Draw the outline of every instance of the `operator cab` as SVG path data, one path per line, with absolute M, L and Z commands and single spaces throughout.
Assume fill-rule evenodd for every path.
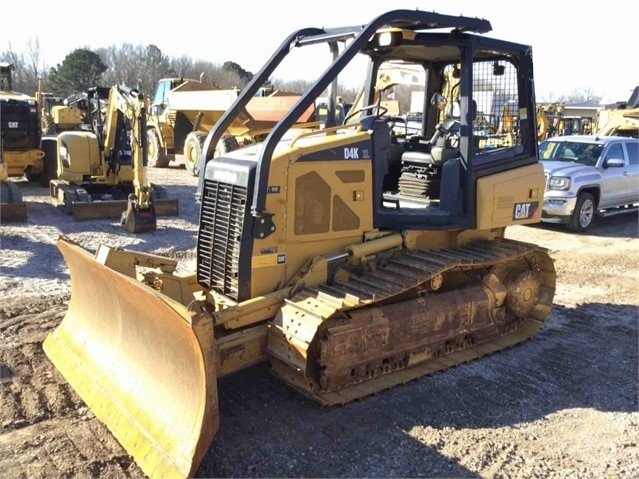
M 540 175 L 529 173 L 538 162 L 531 47 L 477 35 L 491 30 L 490 23 L 481 19 L 443 15 L 427 12 L 400 10 L 386 13 L 367 25 L 332 29 L 303 29 L 291 34 L 211 130 L 203 147 L 205 165 L 200 170 L 197 198 L 213 195 L 208 201 L 216 201 L 213 191 L 232 178 L 232 186 L 246 189 L 242 215 L 250 216 L 252 237 L 263 239 L 277 231 L 288 231 L 303 240 L 320 234 L 355 237 L 368 229 L 391 230 L 448 230 L 497 228 L 522 220 L 531 220 L 535 215 Z M 294 47 L 327 46 L 332 58 L 330 65 L 255 148 L 240 149 L 213 161 L 215 150 L 228 128 Z M 366 64 L 356 70 L 363 86 L 342 121 L 337 103 L 341 77 L 359 58 Z M 317 110 L 325 116 L 319 129 L 301 134 L 302 140 L 282 141 L 306 110 L 324 97 L 328 100 Z M 277 194 L 294 207 L 300 224 L 288 224 L 291 215 L 279 218 Z M 276 180 L 268 177 L 272 167 L 277 169 L 276 160 L 286 162 L 286 189 L 280 185 L 283 172 L 278 170 Z M 518 208 L 524 208 L 528 216 L 521 217 Z M 293 152 L 282 154 L 287 147 Z
M 391 46 L 381 49 L 373 46 L 382 39 L 374 37 L 365 52 L 370 56 L 375 83 L 369 85 L 351 111 L 363 110 L 361 116 L 348 118 L 347 122 L 360 121 L 371 131 L 374 156 L 375 226 L 404 229 L 422 224 L 429 229 L 459 227 L 465 229 L 476 225 L 476 184 L 480 177 L 537 162 L 536 142 L 532 91 L 528 79 L 532 60 L 526 47 L 472 35 L 420 34 L 397 30 Z M 362 108 L 368 102 L 371 106 Z

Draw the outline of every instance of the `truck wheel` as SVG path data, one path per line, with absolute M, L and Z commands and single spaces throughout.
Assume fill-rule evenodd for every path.
M 595 201 L 592 194 L 586 192 L 579 194 L 573 213 L 567 226 L 570 231 L 579 232 L 584 232 L 592 226 L 595 215 Z
M 186 139 L 184 149 L 185 164 L 188 171 L 194 176 L 198 176 L 203 152 L 203 146 L 208 133 L 197 131 L 189 134 Z M 240 146 L 236 138 L 231 135 L 226 135 L 219 140 L 214 153 L 214 158 L 239 148 Z
M 230 135 L 226 135 L 219 141 L 215 151 L 215 157 L 220 156 L 224 154 L 237 149 L 241 147 L 236 137 Z
M 203 149 L 203 145 L 207 135 L 207 133 L 200 131 L 196 131 L 188 134 L 185 140 L 184 149 L 184 157 L 186 169 L 192 176 L 199 176 L 200 163 Z
M 147 133 L 147 142 L 148 160 L 147 164 L 151 167 L 162 168 L 169 167 L 170 159 L 165 153 L 162 147 L 156 130 L 150 129 Z

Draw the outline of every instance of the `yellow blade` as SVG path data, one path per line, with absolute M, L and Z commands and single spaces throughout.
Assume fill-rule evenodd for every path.
M 57 245 L 64 256 L 71 275 L 71 298 L 68 310 L 60 326 L 46 338 L 43 347 L 49 358 L 100 420 L 105 424 L 147 475 L 151 477 L 188 477 L 193 475 L 216 434 L 219 422 L 212 317 L 204 312 L 193 312 L 134 279 L 110 269 L 95 260 L 91 253 L 61 237 Z

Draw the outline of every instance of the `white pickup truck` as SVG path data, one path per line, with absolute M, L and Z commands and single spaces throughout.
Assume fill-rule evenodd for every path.
M 541 222 L 565 224 L 571 231 L 584 232 L 592 226 L 595 217 L 637 212 L 639 208 L 639 139 L 614 136 L 605 137 L 589 136 L 563 136 L 546 139 L 539 146 L 539 157 L 545 169 L 546 184 L 542 209 Z

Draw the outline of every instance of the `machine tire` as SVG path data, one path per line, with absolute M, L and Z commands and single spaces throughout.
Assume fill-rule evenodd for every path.
M 186 168 L 189 173 L 194 176 L 198 176 L 199 172 L 203 149 L 203 144 L 206 139 L 207 133 L 200 131 L 196 131 L 188 134 L 185 140 L 184 147 L 184 159 Z
M 147 135 L 148 167 L 164 168 L 169 166 L 170 158 L 165 153 L 161 145 L 157 131 L 154 129 L 148 129 Z
M 241 147 L 238 141 L 234 136 L 230 135 L 226 135 L 219 141 L 217 146 L 215 150 L 214 157 L 220 156 L 224 154 L 237 149 Z
M 0 181 L 0 202 L 10 204 L 19 204 L 23 202 L 22 193 L 17 184 L 8 180 Z
M 50 181 L 57 178 L 57 142 L 55 137 L 43 137 L 41 143 L 41 148 L 45 154 L 43 161 L 44 165 L 44 169 L 39 181 L 41 186 L 45 187 L 49 187 Z
M 44 135 L 55 135 L 56 131 L 55 124 L 52 117 L 50 113 L 42 113 L 41 123 L 42 133 Z
M 595 201 L 593 195 L 587 192 L 583 192 L 578 196 L 575 208 L 571 216 L 567 226 L 570 231 L 582 233 L 588 230 L 593 224 L 596 211 Z
M 204 148 L 204 143 L 209 133 L 197 131 L 189 134 L 185 141 L 184 149 L 185 165 L 187 170 L 194 176 L 198 176 Z M 214 158 L 231 151 L 238 149 L 240 145 L 237 139 L 231 135 L 226 135 L 219 140 L 214 153 Z
M 40 183 L 42 180 L 42 176 L 44 176 L 40 173 L 33 173 L 32 171 L 32 167 L 30 166 L 26 168 L 25 172 L 25 176 L 29 182 Z

